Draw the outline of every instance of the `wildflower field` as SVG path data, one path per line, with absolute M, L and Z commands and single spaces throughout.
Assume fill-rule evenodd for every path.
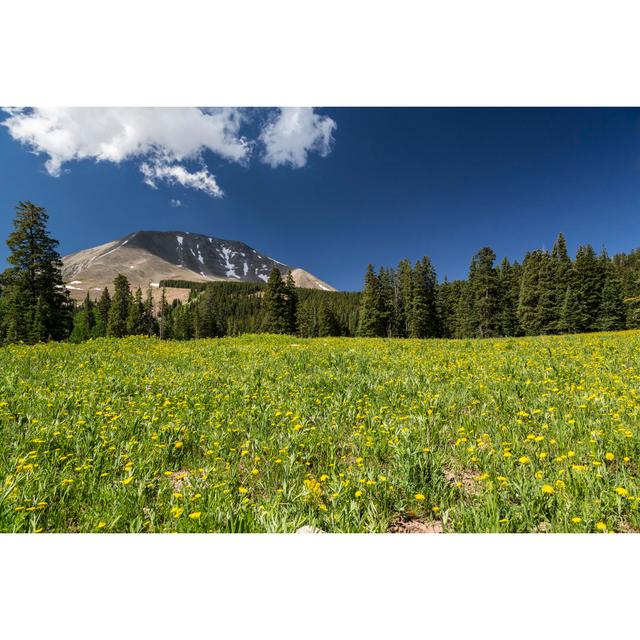
M 306 524 L 328 532 L 438 531 L 453 532 L 622 532 L 640 530 L 640 331 L 619 333 L 490 340 L 455 340 L 307 339 L 266 335 L 183 342 L 141 338 L 99 339 L 77 345 L 56 343 L 0 348 L 0 531 L 12 532 L 293 532 Z

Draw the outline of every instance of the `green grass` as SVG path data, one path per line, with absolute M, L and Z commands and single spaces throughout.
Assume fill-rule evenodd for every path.
M 0 531 L 57 532 L 290 532 L 308 524 L 330 532 L 383 532 L 400 522 L 419 522 L 449 532 L 575 532 L 639 530 L 640 331 L 607 334 L 475 341 L 431 340 L 304 339 L 263 335 L 188 342 L 165 342 L 146 338 L 102 339 L 76 345 L 9 346 L 0 350 Z

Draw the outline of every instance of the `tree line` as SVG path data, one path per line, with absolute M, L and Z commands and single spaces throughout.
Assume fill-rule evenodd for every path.
M 382 268 L 376 273 L 370 264 L 366 274 L 360 309 L 359 336 L 428 338 L 432 337 L 477 338 L 621 330 L 640 326 L 640 251 L 609 257 L 605 249 L 598 256 L 591 245 L 580 246 L 574 260 L 569 256 L 564 236 L 560 233 L 550 252 L 539 249 L 528 252 L 521 264 L 504 259 L 497 266 L 495 252 L 489 247 L 483 248 L 472 257 L 467 279 L 438 284 L 435 270 L 427 256 L 412 266 L 408 260 L 401 261 L 396 269 Z
M 197 287 L 183 287 L 190 291 L 185 302 L 175 299 L 168 304 L 163 281 L 157 291 L 160 296 L 159 304 L 154 304 L 152 290 L 148 289 L 144 298 L 140 288 L 132 293 L 126 276 L 120 274 L 114 281 L 112 298 L 105 287 L 97 301 L 92 301 L 89 294 L 76 310 L 70 340 L 76 342 L 99 337 L 122 337 L 128 335 L 155 335 L 167 339 L 183 340 L 262 332 L 295 334 L 304 337 L 333 336 L 354 336 L 357 328 L 359 294 L 331 292 L 297 288 L 290 273 L 283 279 L 279 269 L 273 268 L 267 283 L 227 282 L 198 283 Z
M 478 338 L 615 330 L 640 327 L 640 250 L 610 258 L 604 249 L 598 255 L 590 245 L 580 246 L 573 260 L 568 254 L 565 240 L 561 233 L 550 252 L 538 249 L 527 253 L 522 263 L 505 260 L 496 265 L 496 254 L 487 246 L 472 257 L 467 279 L 438 282 L 436 270 L 427 256 L 413 264 L 405 258 L 394 268 L 368 266 L 362 292 L 334 292 L 297 288 L 290 272 L 285 277 L 274 267 L 266 283 L 238 282 L 193 283 L 178 281 L 161 281 L 156 301 L 152 289 L 132 291 L 127 277 L 119 273 L 111 289 L 105 288 L 96 301 L 88 295 L 79 306 L 72 301 L 62 279 L 62 264 L 55 241 L 47 231 L 48 216 L 45 209 L 27 201 L 17 205 L 13 232 L 8 236 L 9 266 L 0 276 L 0 343 L 32 343 L 54 340 L 82 341 L 103 336 L 151 335 L 180 340 L 261 332 L 294 334 L 302 337 L 345 336 L 419 338 Z M 167 302 L 165 286 L 188 289 L 187 300 Z

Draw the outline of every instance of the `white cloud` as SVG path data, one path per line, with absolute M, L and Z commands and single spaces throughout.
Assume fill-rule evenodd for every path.
M 204 151 L 208 150 L 230 161 L 242 162 L 248 159 L 251 145 L 238 134 L 242 118 L 238 109 L 203 110 L 196 108 L 36 108 L 7 110 L 10 116 L 2 122 L 13 138 L 24 144 L 34 153 L 48 156 L 45 166 L 51 176 L 60 176 L 64 163 L 86 159 L 115 163 L 138 158 L 151 158 L 151 162 L 143 162 L 140 166 L 147 184 L 154 186 L 156 181 L 164 180 L 203 191 L 214 196 L 221 196 L 222 192 L 214 179 L 205 168 L 192 174 L 181 164 L 185 161 L 200 160 Z
M 201 109 L 193 107 L 181 108 L 22 108 L 4 109 L 8 116 L 1 124 L 7 128 L 11 136 L 36 154 L 47 156 L 45 168 L 54 177 L 60 176 L 68 162 L 85 160 L 118 163 L 128 160 L 138 160 L 145 183 L 154 188 L 162 181 L 201 191 L 213 197 L 222 197 L 223 193 L 215 178 L 204 164 L 203 155 L 206 150 L 229 161 L 243 164 L 248 162 L 256 142 L 248 140 L 239 133 L 250 112 L 234 108 Z M 330 151 L 336 124 L 331 118 L 315 114 L 312 108 L 282 108 L 274 113 L 259 135 L 264 151 L 262 160 L 274 167 L 286 164 L 299 168 L 306 164 L 308 154 L 314 151 L 325 157 Z M 188 169 L 189 163 L 197 163 L 200 168 L 195 170 Z
M 140 169 L 144 177 L 144 182 L 153 188 L 157 188 L 157 181 L 165 181 L 171 184 L 176 184 L 201 191 L 213 197 L 221 197 L 224 195 L 222 190 L 217 183 L 215 177 L 209 173 L 205 166 L 200 171 L 191 172 L 182 165 L 167 163 L 160 159 L 152 162 L 144 162 L 140 165 Z
M 185 206 L 183 202 L 179 199 L 171 199 L 170 202 L 171 206 L 175 208 L 179 208 Z
M 263 129 L 260 138 L 265 147 L 263 161 L 273 167 L 288 164 L 297 168 L 304 166 L 307 161 L 307 157 L 310 152 L 317 152 L 322 156 L 326 156 L 330 152 L 333 141 L 333 132 L 337 125 L 332 118 L 314 113 L 313 107 L 295 108 L 280 108 L 278 115 L 271 120 Z

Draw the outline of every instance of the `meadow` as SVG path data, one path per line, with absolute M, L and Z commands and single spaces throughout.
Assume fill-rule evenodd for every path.
M 77 345 L 58 343 L 0 348 L 0 532 L 293 532 L 306 525 L 328 532 L 446 531 L 450 532 L 627 532 L 640 530 L 640 415 L 640 331 L 614 333 L 487 340 L 306 339 L 261 335 L 182 342 L 144 338 L 98 339 Z

